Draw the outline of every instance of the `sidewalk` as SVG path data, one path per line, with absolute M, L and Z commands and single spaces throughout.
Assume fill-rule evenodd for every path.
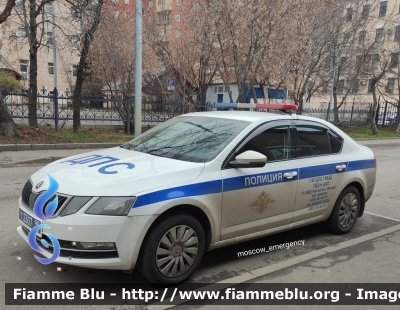
M 22 144 L 0 145 L 0 167 L 8 167 L 20 165 L 28 165 L 41 164 L 43 165 L 62 158 L 78 154 L 89 152 L 98 149 L 102 149 L 121 145 L 121 143 L 73 143 L 69 144 L 65 143 L 66 144 Z M 400 147 L 400 138 L 394 138 L 388 139 L 383 138 L 379 139 L 357 139 L 356 141 L 360 144 L 371 148 L 390 147 Z

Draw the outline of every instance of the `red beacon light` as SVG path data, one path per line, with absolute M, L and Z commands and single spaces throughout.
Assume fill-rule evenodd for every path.
M 298 106 L 294 104 L 286 104 L 262 103 L 257 103 L 256 106 L 257 109 L 268 109 L 279 110 L 285 113 L 290 114 L 294 111 L 298 110 Z

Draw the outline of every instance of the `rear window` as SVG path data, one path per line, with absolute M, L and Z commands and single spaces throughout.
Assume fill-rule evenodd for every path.
M 297 157 L 306 157 L 330 154 L 338 153 L 341 151 L 343 139 L 333 132 L 328 128 L 324 126 L 314 122 L 298 121 L 296 124 L 296 128 L 299 140 L 296 149 L 296 153 Z
M 192 162 L 206 162 L 211 160 L 217 156 L 242 130 L 250 124 L 250 122 L 212 117 L 192 116 L 183 116 L 174 118 L 159 125 L 146 132 L 124 145 L 123 148 L 136 151 L 173 159 Z

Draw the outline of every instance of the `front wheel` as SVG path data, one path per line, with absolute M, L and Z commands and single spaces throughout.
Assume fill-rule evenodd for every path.
M 342 191 L 337 200 L 330 216 L 328 220 L 328 226 L 330 231 L 336 234 L 344 234 L 348 232 L 352 229 L 356 222 L 360 211 L 361 203 L 360 193 L 359 193 L 358 189 L 353 186 L 349 186 Z
M 138 262 L 138 270 L 145 278 L 154 283 L 173 284 L 177 284 L 183 282 L 193 273 L 200 263 L 203 257 L 205 250 L 205 235 L 202 227 L 196 218 L 188 214 L 180 213 L 166 218 L 153 227 L 144 240 Z

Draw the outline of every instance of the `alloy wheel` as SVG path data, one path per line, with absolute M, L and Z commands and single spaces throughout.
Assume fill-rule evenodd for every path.
M 350 226 L 355 220 L 357 215 L 359 202 L 358 201 L 357 196 L 353 193 L 348 193 L 343 199 L 340 206 L 339 211 L 339 223 L 341 227 L 346 228 Z
M 156 264 L 160 273 L 167 277 L 177 277 L 183 274 L 189 270 L 193 264 L 197 256 L 199 248 L 199 241 L 196 232 L 190 227 L 186 225 L 179 225 L 170 229 L 164 234 L 159 243 L 156 250 Z

